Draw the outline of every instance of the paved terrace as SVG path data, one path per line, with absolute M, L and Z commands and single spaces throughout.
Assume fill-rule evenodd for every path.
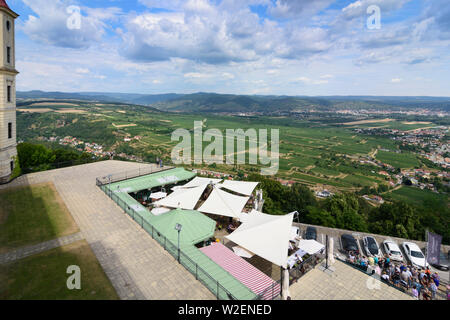
M 333 265 L 336 271 L 331 274 L 325 273 L 317 267 L 307 273 L 289 288 L 292 300 L 412 300 L 412 297 L 375 279 L 368 276 L 364 273 L 338 261 Z
M 80 229 L 82 235 L 88 242 L 121 299 L 144 299 L 153 300 L 162 299 L 173 300 L 177 299 L 198 300 L 216 299 L 214 295 L 183 267 L 139 226 L 130 218 L 96 186 L 96 178 L 111 174 L 152 168 L 158 170 L 156 166 L 128 162 L 114 161 L 105 161 L 22 176 L 8 185 L 0 188 L 10 188 L 48 182 L 53 182 Z

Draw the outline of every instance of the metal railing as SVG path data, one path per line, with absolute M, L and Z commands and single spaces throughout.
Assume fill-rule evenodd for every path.
M 275 300 L 279 297 L 281 296 L 281 292 L 282 288 L 281 280 L 276 280 L 278 281 L 275 281 L 258 295 L 254 300 Z
M 194 275 L 196 279 L 202 283 L 220 300 L 237 300 L 237 298 L 226 289 L 223 286 L 220 282 L 203 269 L 184 252 L 180 249 L 153 226 L 144 219 L 140 214 L 114 193 L 108 190 L 108 188 L 104 185 L 98 184 L 102 181 L 97 178 L 97 184 L 103 192 L 107 195 L 117 204 L 138 224 L 155 240 L 168 252 L 176 259 L 190 272 Z
M 137 169 L 109 175 L 102 177 L 96 178 L 96 185 L 100 187 L 108 184 L 122 181 L 139 177 L 168 170 L 175 168 L 170 166 L 164 167 L 147 166 L 145 167 L 140 167 Z M 147 163 L 142 163 L 145 164 Z
M 302 277 L 309 271 L 313 269 L 325 259 L 325 254 L 314 254 L 304 260 L 299 264 L 295 267 L 289 270 L 289 274 L 292 279 L 292 281 L 290 278 L 290 283 L 295 282 Z

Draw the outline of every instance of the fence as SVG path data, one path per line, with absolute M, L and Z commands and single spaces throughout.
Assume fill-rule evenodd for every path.
M 301 262 L 299 265 L 289 270 L 290 280 L 290 284 L 291 284 L 299 279 L 303 276 L 309 271 L 313 269 L 320 263 L 325 259 L 325 254 L 314 254 L 309 257 Z
M 108 188 L 102 183 L 103 179 L 97 179 L 97 184 L 101 189 L 106 194 L 115 202 L 137 223 L 155 240 L 181 264 L 190 272 L 194 275 L 196 279 L 202 283 L 220 300 L 237 300 L 237 298 L 221 285 L 219 281 L 214 279 L 209 273 L 204 270 L 186 254 L 181 250 L 154 227 L 150 224 L 137 212 L 115 194 L 112 192 L 108 192 Z M 254 299 L 257 300 L 263 299 L 261 294 Z M 143 174 L 148 174 L 148 172 L 144 172 Z M 125 173 L 124 176 L 128 176 Z M 121 177 L 119 174 L 117 177 Z
M 108 184 L 118 182 L 143 176 L 172 169 L 175 167 L 161 167 L 147 166 L 142 168 L 137 169 L 110 175 L 102 177 L 96 179 L 96 185 L 100 187 Z

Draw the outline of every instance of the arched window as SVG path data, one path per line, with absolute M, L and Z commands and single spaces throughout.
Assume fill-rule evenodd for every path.
M 9 20 L 6 22 L 6 27 L 9 32 L 10 28 L 11 24 Z

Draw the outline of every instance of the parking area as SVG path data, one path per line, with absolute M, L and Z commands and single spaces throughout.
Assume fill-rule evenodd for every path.
M 334 253 L 344 260 L 347 256 L 342 248 L 341 239 L 342 234 L 350 234 L 357 240 L 359 251 L 364 255 L 368 255 L 363 248 L 363 238 L 366 236 L 372 236 L 377 242 L 380 247 L 383 254 L 386 253 L 381 245 L 386 240 L 391 240 L 397 243 L 401 250 L 405 260 L 404 262 L 409 264 L 410 262 L 407 258 L 401 244 L 404 242 L 412 242 L 418 245 L 423 253 L 426 246 L 426 242 L 398 238 L 387 236 L 364 233 L 346 230 L 330 228 L 298 223 L 294 223 L 294 225 L 300 228 L 301 236 L 304 238 L 307 227 L 314 227 L 317 231 L 317 241 L 325 245 L 327 235 L 334 239 Z M 450 271 L 443 271 L 430 266 L 431 272 L 438 272 L 443 283 L 450 284 Z M 441 248 L 442 252 L 446 253 L 450 250 L 450 246 L 444 244 Z

